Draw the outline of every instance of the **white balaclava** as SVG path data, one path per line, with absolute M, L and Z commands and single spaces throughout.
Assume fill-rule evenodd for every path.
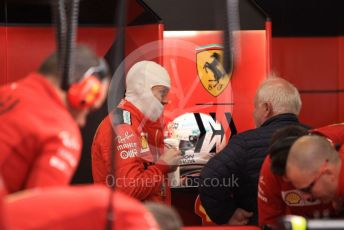
M 152 61 L 140 61 L 131 67 L 127 75 L 126 80 L 126 90 L 125 99 L 127 100 L 137 107 L 146 117 L 152 121 L 156 121 L 161 115 L 163 111 L 163 106 L 159 100 L 154 96 L 151 90 L 153 86 L 161 85 L 170 88 L 170 78 L 168 73 L 165 68 L 158 64 Z

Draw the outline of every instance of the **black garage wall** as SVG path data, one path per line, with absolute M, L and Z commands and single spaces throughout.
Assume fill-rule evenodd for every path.
M 224 23 L 224 8 L 225 0 L 142 0 L 160 16 L 165 26 L 165 30 L 222 30 Z M 247 0 L 239 0 L 240 22 L 241 29 L 246 29 L 261 28 L 264 24 L 265 16 L 257 10 L 253 1 Z
M 259 26 L 264 17 L 256 21 L 258 13 L 254 8 L 255 3 L 261 7 L 272 18 L 273 26 L 273 36 L 334 36 L 340 34 L 344 34 L 344 1 L 340 0 L 253 0 L 239 0 L 240 4 L 240 16 L 243 18 L 255 18 L 255 20 L 241 21 L 241 29 L 245 29 L 250 28 L 255 25 Z M 221 29 L 222 22 L 216 19 L 222 15 L 224 7 L 221 6 L 225 0 L 144 0 L 163 20 L 167 30 L 198 30 Z

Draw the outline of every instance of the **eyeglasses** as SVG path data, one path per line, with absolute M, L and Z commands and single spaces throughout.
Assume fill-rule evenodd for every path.
M 300 191 L 304 193 L 311 194 L 313 188 L 316 183 L 324 173 L 327 167 L 328 160 L 326 160 L 323 165 L 322 165 L 319 173 L 311 183 L 306 187 L 298 189 Z

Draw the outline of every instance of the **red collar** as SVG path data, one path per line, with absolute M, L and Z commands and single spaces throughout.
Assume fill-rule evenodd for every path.
M 150 127 L 159 128 L 163 127 L 164 122 L 163 121 L 163 116 L 159 116 L 161 117 L 156 121 L 155 122 L 145 117 L 143 113 L 134 105 L 130 102 L 124 99 L 122 99 L 118 106 L 119 108 L 127 110 L 133 114 L 133 116 L 136 116 L 139 121 L 141 121 L 145 120 L 144 125 Z
M 46 92 L 48 96 L 52 98 L 58 105 L 63 107 L 65 108 L 67 107 L 66 104 L 61 98 L 58 94 L 56 90 L 52 84 L 49 80 L 47 80 L 45 76 L 40 74 L 36 72 L 29 74 L 26 79 L 28 79 L 30 82 L 40 86 L 42 89 L 42 90 Z

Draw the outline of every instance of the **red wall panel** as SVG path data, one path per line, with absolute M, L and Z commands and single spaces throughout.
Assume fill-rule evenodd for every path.
M 337 86 L 338 66 L 338 38 L 273 38 L 272 41 L 273 63 L 272 69 L 280 73 L 284 77 L 297 85 L 300 90 L 315 89 L 333 89 Z
M 303 106 L 300 117 L 302 121 L 312 126 L 317 127 L 332 123 L 343 121 L 344 115 L 343 102 L 343 92 L 338 92 L 344 89 L 343 79 L 344 75 L 343 66 L 343 58 L 344 46 L 343 37 L 327 37 L 321 38 L 312 37 L 308 38 L 272 38 L 272 69 L 283 77 L 290 81 L 300 90 L 303 102 Z
M 24 77 L 30 72 L 35 71 L 43 60 L 55 49 L 55 34 L 53 28 L 49 27 L 2 27 L 1 29 L 6 31 L 7 37 L 6 41 L 1 44 L 1 49 L 6 50 L 6 62 L 1 62 L 1 67 L 7 69 L 6 77 L 1 83 L 1 84 L 14 81 Z M 81 28 L 79 31 L 79 39 L 81 42 L 89 44 L 93 48 L 94 48 L 99 55 L 103 55 L 110 46 L 113 38 L 114 37 L 109 35 L 114 33 L 111 30 L 102 28 Z M 98 37 L 99 34 L 103 34 L 103 36 Z
M 338 95 L 333 93 L 323 94 L 316 93 L 312 94 L 301 94 L 301 98 L 303 103 L 303 106 L 301 111 L 300 120 L 304 123 L 313 127 L 320 127 L 332 123 L 336 123 L 338 120 Z
M 53 27 L 0 27 L 0 84 L 2 84 L 14 81 L 26 76 L 30 72 L 35 71 L 43 60 L 55 49 L 55 33 Z M 93 48 L 97 53 L 98 55 L 103 56 L 110 48 L 114 40 L 115 34 L 115 29 L 107 27 L 106 28 L 98 27 L 83 27 L 78 29 L 78 42 L 87 44 Z M 152 41 L 158 40 L 162 38 L 162 25 L 158 24 L 153 24 L 149 25 L 146 25 L 127 27 L 126 34 L 127 39 L 126 44 L 126 55 L 127 55 L 141 46 Z M 141 59 L 145 57 L 143 53 Z M 161 60 L 156 60 L 161 62 Z

